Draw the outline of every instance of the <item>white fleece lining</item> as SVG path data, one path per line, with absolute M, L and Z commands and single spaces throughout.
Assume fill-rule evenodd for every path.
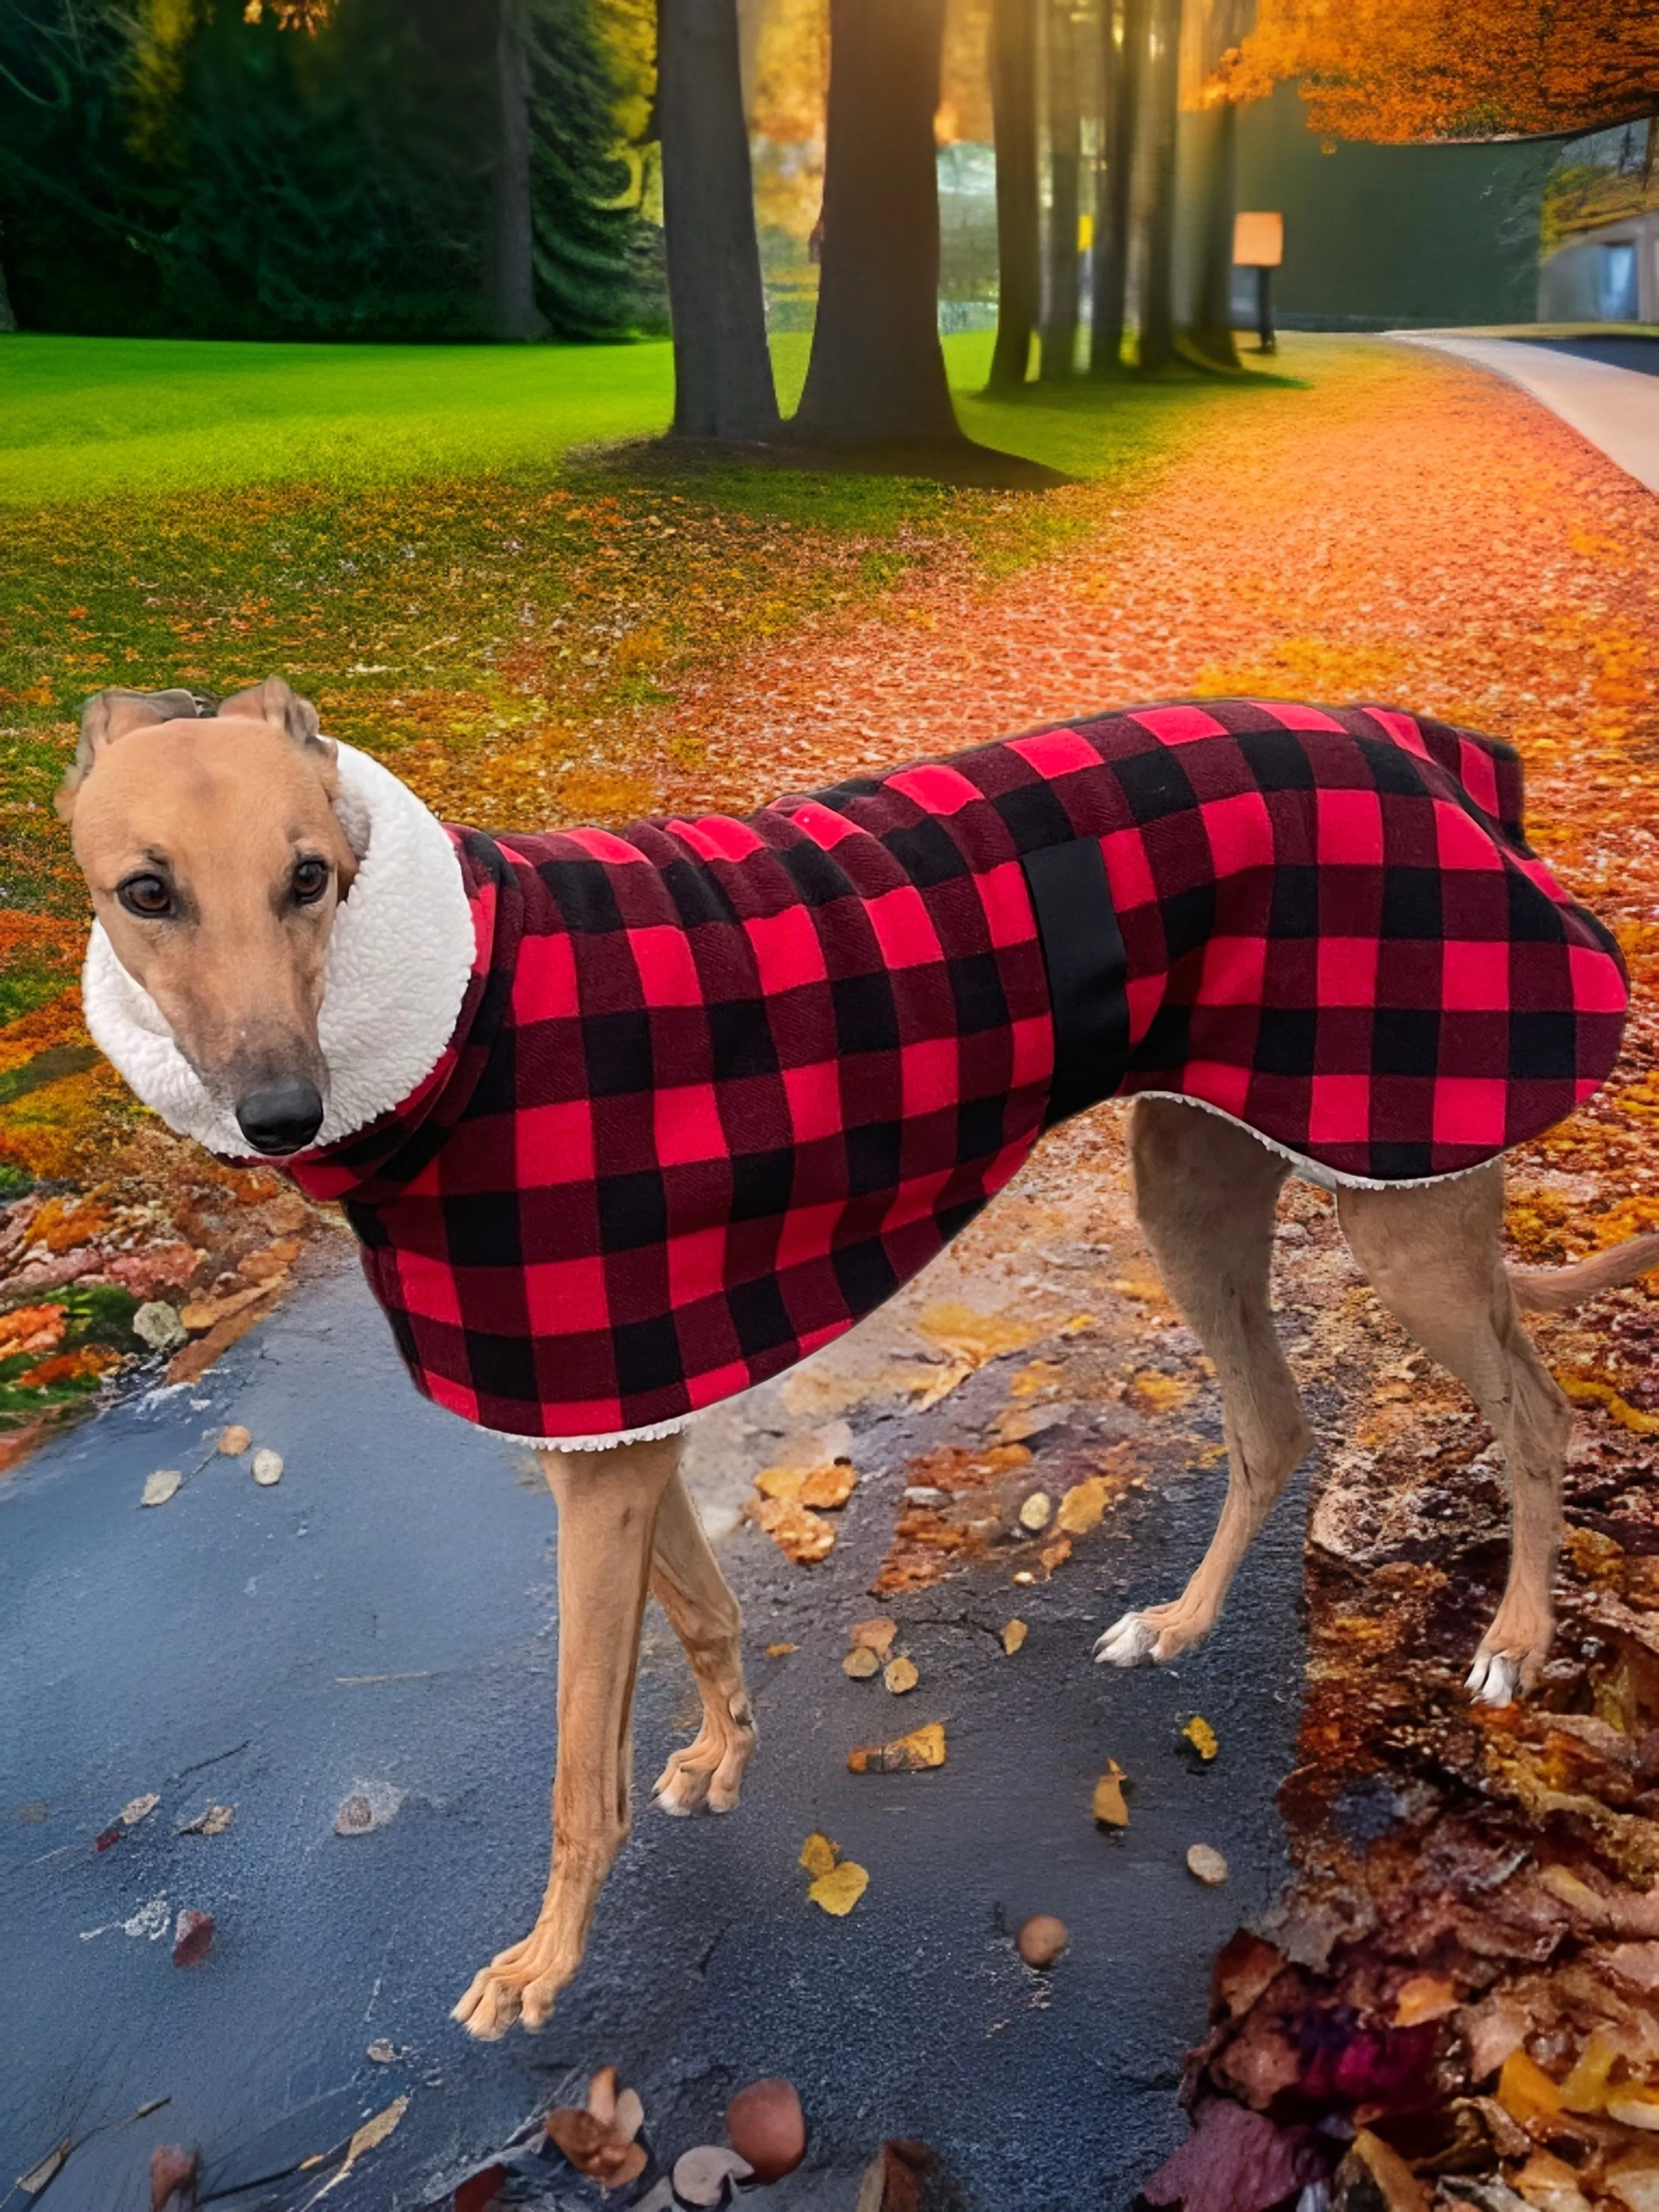
M 471 906 L 454 848 L 442 825 L 399 780 L 366 754 L 339 743 L 337 815 L 360 864 L 350 890 L 337 912 L 329 943 L 318 1036 L 328 1077 L 325 1119 L 314 1142 L 320 1148 L 339 1142 L 405 1100 L 436 1063 L 454 1031 L 471 975 L 475 946 Z M 172 1127 L 224 1157 L 246 1159 L 251 1150 L 228 1105 L 214 1100 L 179 1050 L 154 999 L 123 969 L 102 927 L 94 921 L 83 970 L 83 1007 L 89 1033 L 141 1100 Z
M 1205 1099 L 1182 1092 L 1149 1089 L 1121 1095 L 1130 1103 L 1139 1097 L 1164 1099 L 1199 1109 L 1238 1127 L 1291 1164 L 1293 1171 L 1303 1180 L 1330 1190 L 1344 1188 L 1378 1190 L 1418 1188 L 1455 1180 L 1479 1171 L 1491 1161 L 1478 1162 L 1468 1168 L 1418 1178 L 1374 1179 L 1340 1171 L 1309 1158 L 1269 1136 L 1249 1122 Z

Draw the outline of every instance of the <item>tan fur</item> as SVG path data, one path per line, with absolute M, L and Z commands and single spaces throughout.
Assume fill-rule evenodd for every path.
M 273 1074 L 323 1082 L 316 1028 L 328 931 L 354 866 L 333 811 L 334 757 L 310 707 L 275 678 L 198 721 L 189 694 L 101 694 L 87 707 L 80 752 L 60 799 L 94 901 L 123 965 L 150 990 L 198 1074 L 223 1097 Z M 657 1779 L 656 1802 L 671 1813 L 732 1808 L 757 1737 L 740 1662 L 740 1618 L 678 1474 L 678 1438 L 589 1453 L 547 1453 L 546 1475 L 558 1504 L 560 1639 L 551 1869 L 535 1928 L 476 1976 L 454 2014 L 477 2037 L 540 2026 L 579 1968 L 597 1899 L 629 1826 L 632 1706 L 646 1598 L 654 1593 L 684 1647 L 702 1698 L 702 1729 Z M 1418 1189 L 1341 1192 L 1339 1215 L 1354 1255 L 1400 1323 L 1468 1388 L 1503 1444 L 1513 1486 L 1514 1538 L 1510 1583 L 1470 1676 L 1474 1692 L 1498 1704 L 1534 1680 L 1548 1647 L 1569 1408 L 1519 1324 L 1519 1310 L 1553 1310 L 1659 1263 L 1659 1237 L 1641 1238 L 1553 1275 L 1503 1267 L 1501 1166 L 1497 1164 L 1455 1181 Z M 1129 1138 L 1138 1210 L 1164 1283 L 1215 1364 L 1231 1468 L 1226 1499 L 1210 1551 L 1178 1599 L 1118 1622 L 1097 1649 L 1121 1664 L 1176 1657 L 1215 1626 L 1235 1571 L 1312 1438 L 1273 1324 L 1268 1287 L 1277 1200 L 1288 1165 L 1245 1130 L 1172 1100 L 1139 1101 Z M 141 869 L 161 874 L 179 891 L 179 916 L 158 926 L 125 911 L 117 887 Z M 283 896 L 301 852 L 324 857 L 331 871 L 327 897 L 298 910 Z

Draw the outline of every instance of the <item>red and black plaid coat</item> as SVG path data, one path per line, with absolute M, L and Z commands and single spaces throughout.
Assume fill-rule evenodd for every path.
M 486 1427 L 539 1438 L 606 1434 L 668 1421 L 776 1373 L 847 1329 L 921 1269 L 1018 1168 L 1045 1126 L 1112 1093 L 1170 1091 L 1210 1104 L 1338 1176 L 1388 1183 L 1456 1173 L 1551 1127 L 1604 1082 L 1620 1044 L 1627 978 L 1608 933 L 1565 895 L 1523 841 L 1519 759 L 1507 746 L 1400 712 L 1231 702 L 1156 707 L 1054 728 L 728 817 L 520 836 L 452 830 L 477 925 L 476 966 L 456 1033 L 435 1070 L 398 1111 L 292 1170 L 308 1193 L 344 1200 L 372 1285 L 421 1389 Z

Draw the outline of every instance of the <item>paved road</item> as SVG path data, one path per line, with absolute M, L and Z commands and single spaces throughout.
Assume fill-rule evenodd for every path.
M 1284 1872 L 1273 1790 L 1291 1761 L 1300 1676 L 1300 1503 L 1292 1498 L 1250 1563 L 1217 1643 L 1174 1674 L 1117 1675 L 1086 1664 L 1090 1636 L 1130 1593 L 1160 1594 L 1196 1559 L 1218 1501 L 1219 1473 L 1188 1477 L 1178 1458 L 1048 1585 L 1018 1595 L 1032 1634 L 1012 1662 L 992 1633 L 1012 1609 L 1006 1566 L 897 1602 L 924 1683 L 902 1705 L 840 1674 L 838 1659 L 886 1542 L 904 1459 L 925 1444 L 977 1435 L 1006 1398 L 1008 1361 L 984 1369 L 930 1414 L 878 1404 L 848 1414 L 863 1480 L 830 1560 L 803 1571 L 746 1525 L 721 1540 L 744 1606 L 763 1746 L 738 1814 L 685 1824 L 644 1813 L 604 1903 L 587 1968 L 544 2036 L 477 2047 L 446 2019 L 474 1966 L 527 1923 L 543 1878 L 556 1655 L 551 1504 L 505 1451 L 414 1398 L 354 1270 L 303 1292 L 200 1385 L 132 1404 L 56 1443 L 0 1492 L 0 2175 L 21 2174 L 62 2136 L 81 2143 L 43 2197 L 47 2212 L 122 2212 L 145 2205 L 150 2145 L 199 2142 L 215 2203 L 291 2212 L 319 2186 L 291 2170 L 406 2091 L 412 2100 L 398 2132 L 330 2197 L 332 2212 L 424 2206 L 598 2064 L 613 2060 L 644 2092 L 653 2142 L 671 2153 L 708 2135 L 737 2081 L 781 2071 L 799 2084 L 813 2129 L 809 2166 L 753 2203 L 770 2212 L 851 2212 L 857 2173 L 884 2133 L 916 2134 L 945 2151 L 978 2212 L 1115 2212 L 1185 2130 L 1174 2095 L 1182 2048 L 1202 2031 L 1209 1961 L 1237 1920 L 1270 1899 Z M 788 1425 L 774 1388 L 713 1422 L 697 1449 L 697 1483 L 715 1522 Z M 234 1416 L 287 1458 L 275 1489 L 216 1458 L 162 1509 L 139 1510 L 145 1474 L 200 1460 L 205 1435 Z M 933 1776 L 854 1778 L 843 1754 L 902 1716 L 947 1723 L 950 1763 Z M 648 1771 L 684 1728 L 690 1683 L 659 1625 L 641 1682 L 641 1765 Z M 871 1869 L 867 1897 L 839 1923 L 806 1905 L 796 1852 L 819 1826 Z M 1000 1928 L 1041 1907 L 1074 1929 L 1073 1953 L 1048 1983 L 1023 1969 Z M 180 1971 L 150 1933 L 185 1905 L 212 1911 L 220 1933 L 206 1963 Z M 1109 1754 L 1136 1778 L 1131 1831 L 1103 1837 L 1087 1817 L 1090 1785 Z M 366 1838 L 332 1832 L 340 1800 L 362 1787 L 403 1796 L 395 1819 Z M 1198 1771 L 1176 1752 L 1176 1724 L 1196 1706 L 1221 1732 L 1222 1759 Z M 1131 1417 L 1108 1407 L 1055 1431 L 1055 1453 L 1086 1452 Z M 1218 1844 L 1235 1869 L 1225 1891 L 1201 1891 L 1183 1869 L 1186 1845 Z M 92 1841 L 126 1800 L 155 1790 L 159 1810 L 102 1855 Z M 175 1833 L 210 1801 L 235 1805 L 234 1826 L 211 1839 Z M 595 2191 L 545 2166 L 551 2203 L 591 2205 Z M 403 2054 L 389 2066 L 366 2056 L 380 2037 Z
M 1462 337 L 1454 334 L 1392 333 L 1401 342 L 1423 345 L 1483 366 L 1522 387 L 1651 492 L 1659 492 L 1659 340 L 1542 341 Z

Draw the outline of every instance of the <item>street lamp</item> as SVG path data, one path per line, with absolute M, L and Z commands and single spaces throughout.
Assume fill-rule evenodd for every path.
M 1235 264 L 1254 268 L 1257 273 L 1259 351 L 1268 356 L 1276 352 L 1276 337 L 1272 319 L 1271 270 L 1282 264 L 1284 226 L 1282 212 L 1237 212 L 1235 222 L 1233 258 Z

